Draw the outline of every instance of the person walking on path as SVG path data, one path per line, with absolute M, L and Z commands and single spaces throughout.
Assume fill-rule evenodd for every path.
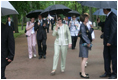
M 26 32 L 27 30 L 26 34 L 28 45 L 29 60 L 30 59 L 32 59 L 32 56 L 36 57 L 36 33 L 34 29 L 34 24 L 35 18 L 31 18 L 31 21 L 27 22 L 26 27 Z M 34 56 L 33 54 L 34 52 Z
M 72 20 L 71 20 L 69 25 L 70 29 L 70 31 L 72 39 L 72 50 L 74 50 L 76 46 L 76 44 L 78 37 L 78 27 L 80 27 L 79 23 L 76 19 L 76 16 L 74 14 L 72 17 Z
M 66 59 L 67 51 L 68 47 L 71 48 L 72 40 L 71 42 L 71 37 L 68 25 L 62 23 L 62 19 L 58 19 L 57 24 L 56 22 L 56 26 L 54 26 L 53 34 L 52 35 L 56 37 L 54 44 L 54 50 L 53 65 L 53 69 L 51 73 L 53 75 L 54 75 L 57 68 L 59 56 L 60 51 L 61 49 L 61 72 L 64 72 L 65 71 Z
M 37 31 L 37 36 L 38 50 L 39 58 L 40 60 L 43 56 L 44 59 L 46 59 L 46 53 L 47 47 L 46 42 L 47 38 L 46 27 L 46 23 L 47 22 L 43 21 L 41 14 L 40 16 L 39 14 L 38 19 L 35 23 L 34 26 L 34 30 Z
M 11 28 L 7 26 L 2 23 L 1 24 L 1 79 L 6 79 L 6 78 L 5 74 L 6 66 L 14 60 L 15 50 L 15 42 L 13 34 L 13 30 Z

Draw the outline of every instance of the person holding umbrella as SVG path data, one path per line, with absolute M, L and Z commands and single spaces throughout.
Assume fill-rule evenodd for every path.
M 54 25 L 53 35 L 52 33 L 52 35 L 56 37 L 56 39 L 54 43 L 54 50 L 53 65 L 53 69 L 51 73 L 53 75 L 54 75 L 57 68 L 59 56 L 60 51 L 61 49 L 61 72 L 64 72 L 65 68 L 66 60 L 67 51 L 68 47 L 71 48 L 72 40 L 71 42 L 71 37 L 70 33 L 69 28 L 67 25 L 62 23 L 62 19 L 60 17 L 60 20 L 59 18 L 57 22 L 55 27 Z
M 15 42 L 13 34 L 13 29 L 9 27 L 2 23 L 1 24 L 1 79 L 6 79 L 5 72 L 7 66 L 14 60 L 15 52 Z M 14 14 L 18 14 L 18 13 L 15 9 L 10 3 L 9 1 L 1 1 L 1 17 L 4 16 Z
M 117 78 L 117 17 L 112 11 L 111 13 L 111 9 L 107 8 L 109 9 L 103 9 L 104 14 L 108 15 L 106 17 L 106 18 L 105 22 L 101 22 L 99 18 L 98 21 L 98 25 L 103 27 L 103 32 L 104 32 L 103 36 L 104 35 L 103 39 L 104 45 L 104 50 L 103 54 L 104 60 L 104 67 L 105 73 L 99 77 L 103 77 L 101 78 L 105 77 L 109 77 L 109 79 L 113 79 Z M 112 62 L 112 72 L 113 70 L 112 74 L 111 72 L 110 64 L 111 66 L 111 60 Z
M 72 17 L 72 20 L 71 20 L 69 25 L 70 29 L 70 31 L 72 39 L 72 50 L 74 50 L 75 49 L 78 36 L 78 30 L 80 26 L 79 27 L 79 23 L 76 19 L 76 16 L 74 14 Z
M 32 55 L 34 51 L 34 57 L 36 57 L 36 33 L 34 29 L 34 24 L 35 18 L 32 17 L 28 23 L 27 21 L 26 28 L 26 34 L 28 45 L 28 46 L 29 59 L 32 59 Z
M 67 16 L 65 16 L 65 21 L 64 19 L 63 23 L 68 25 L 69 27 L 69 21 Z
M 38 19 L 35 23 L 34 26 L 34 30 L 37 31 L 37 36 L 38 50 L 39 58 L 40 60 L 43 56 L 44 59 L 46 59 L 46 51 L 47 47 L 46 42 L 47 38 L 46 27 L 46 23 L 47 22 L 43 21 L 41 14 L 40 16 L 39 14 Z

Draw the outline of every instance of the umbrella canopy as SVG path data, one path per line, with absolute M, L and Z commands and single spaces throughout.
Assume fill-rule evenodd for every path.
M 70 11 L 66 14 L 64 15 L 70 17 L 70 16 L 75 15 L 76 17 L 81 15 L 76 11 L 72 10 L 73 11 Z
M 105 14 L 104 14 L 103 9 L 100 9 L 96 11 L 92 14 L 95 15 L 107 15 Z M 112 8 L 111 11 L 117 15 L 117 10 Z
M 37 18 L 38 16 L 43 10 L 33 10 L 35 11 L 31 11 L 25 16 L 28 18 L 33 18 L 31 17 Z
M 77 2 L 84 6 L 92 7 L 99 8 L 117 8 L 117 1 L 79 1 Z
M 41 14 L 43 16 L 48 16 L 48 14 L 52 15 L 59 14 L 63 14 L 68 12 L 72 10 L 71 9 L 63 5 L 59 4 L 55 5 L 53 5 L 46 8 Z
M 1 16 L 9 15 L 14 14 L 18 14 L 18 13 L 15 8 L 11 5 L 9 1 L 1 1 Z

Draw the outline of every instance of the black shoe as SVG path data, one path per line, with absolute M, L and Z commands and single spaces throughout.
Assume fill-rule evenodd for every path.
M 43 56 L 39 56 L 39 59 L 43 58 L 41 57 Z
M 116 79 L 118 77 L 115 75 L 110 75 L 112 76 L 107 79 Z
M 72 48 L 72 50 L 75 50 L 75 48 Z
M 53 72 L 52 70 L 51 74 L 52 76 L 55 75 L 55 71 Z
M 111 75 L 105 73 L 99 77 L 103 78 L 106 77 L 110 77 Z
M 79 75 L 83 78 L 87 78 L 86 79 L 90 77 L 88 75 L 84 76 L 81 74 Z
M 80 74 L 81 76 L 81 71 Z M 85 74 L 88 75 L 90 74 Z
M 44 55 L 43 58 L 46 59 L 46 55 Z

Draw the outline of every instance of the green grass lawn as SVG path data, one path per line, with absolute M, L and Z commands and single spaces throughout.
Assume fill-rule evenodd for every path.
M 23 30 L 21 30 L 21 26 L 18 26 L 19 33 L 14 33 L 14 38 L 16 38 L 21 35 L 24 34 L 26 33 L 24 33 L 25 29 L 26 26 L 23 27 Z

